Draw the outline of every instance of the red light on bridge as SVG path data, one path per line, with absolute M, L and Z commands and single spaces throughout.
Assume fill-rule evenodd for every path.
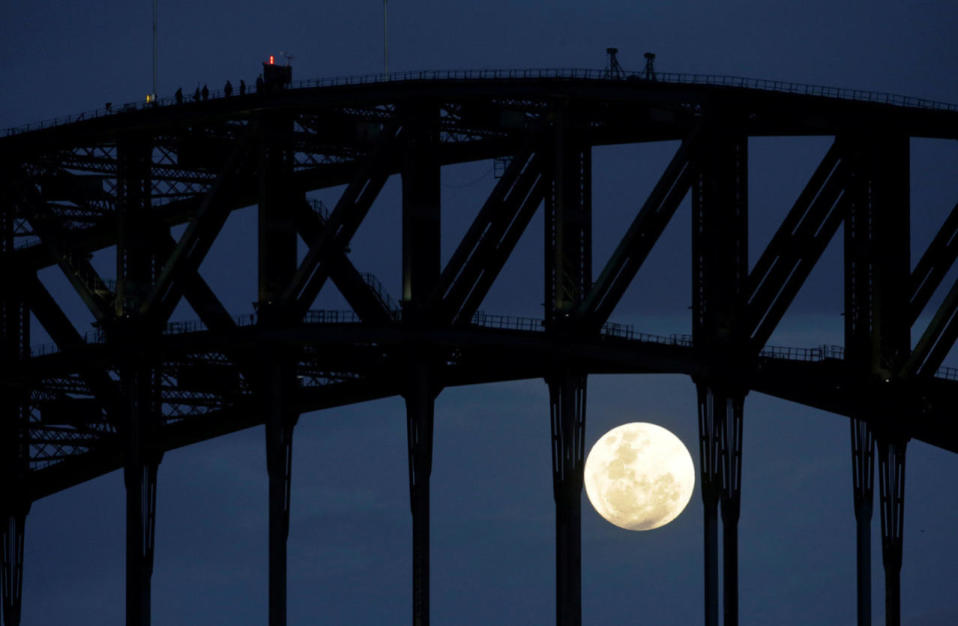
M 269 58 L 269 62 L 268 60 L 269 65 L 274 65 L 275 63 L 275 59 L 274 55 L 270 55 Z

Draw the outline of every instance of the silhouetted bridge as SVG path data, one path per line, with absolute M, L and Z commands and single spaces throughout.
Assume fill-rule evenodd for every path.
M 19 625 L 24 523 L 32 501 L 122 467 L 127 491 L 127 625 L 149 624 L 157 468 L 164 451 L 265 423 L 269 480 L 269 624 L 284 625 L 292 434 L 300 413 L 397 394 L 406 398 L 413 529 L 413 623 L 429 623 L 429 498 L 434 398 L 447 386 L 544 377 L 550 390 L 557 557 L 557 623 L 580 624 L 579 531 L 587 374 L 679 372 L 693 377 L 698 391 L 702 496 L 705 504 L 705 624 L 719 624 L 719 511 L 722 516 L 724 625 L 737 624 L 737 546 L 743 397 L 754 390 L 847 416 L 851 423 L 858 544 L 859 624 L 870 624 L 870 530 L 875 455 L 878 461 L 888 624 L 898 624 L 906 442 L 913 437 L 958 453 L 956 371 L 940 368 L 958 333 L 958 289 L 953 285 L 914 346 L 910 332 L 958 256 L 958 206 L 912 268 L 909 229 L 909 140 L 914 137 L 958 139 L 958 107 L 900 96 L 736 78 L 663 74 L 640 76 L 583 70 L 422 73 L 288 84 L 268 65 L 262 92 L 205 101 L 117 107 L 14 130 L 0 138 L 0 245 L 4 289 L 0 301 L 3 582 L 4 622 Z M 683 199 L 692 195 L 692 327 L 690 336 L 659 337 L 608 321 L 612 312 Z M 677 150 L 601 272 L 592 273 L 591 153 L 593 146 L 677 139 Z M 751 271 L 748 259 L 748 138 L 780 136 L 834 136 L 833 142 Z M 844 347 L 780 348 L 765 345 L 840 225 L 844 227 Z M 198 270 L 232 210 L 258 206 L 258 299 L 254 311 L 229 311 Z M 390 175 L 402 178 L 402 295 L 397 304 L 372 276 L 358 271 L 348 255 L 351 240 Z M 543 320 L 481 313 L 482 302 L 539 207 L 544 211 Z M 443 165 L 498 158 L 504 171 L 444 266 L 440 254 L 440 171 Z M 60 268 L 95 320 L 96 329 L 79 329 L 36 273 L 52 265 Z M 321 288 L 331 280 L 352 308 L 345 312 L 310 310 Z M 94 252 L 115 249 L 116 275 L 103 277 L 89 260 Z M 305 193 L 344 185 L 334 208 L 317 207 Z M 56 348 L 31 348 L 31 318 L 43 327 Z M 169 322 L 173 311 L 185 299 L 200 320 Z M 309 248 L 298 261 L 297 237 Z

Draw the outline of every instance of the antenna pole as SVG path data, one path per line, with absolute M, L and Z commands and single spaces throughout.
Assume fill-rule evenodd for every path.
M 384 27 L 383 31 L 384 37 L 384 71 L 386 79 L 389 78 L 388 55 L 388 50 L 387 5 L 388 0 L 383 0 L 384 12 L 384 19 L 383 23 Z
M 158 11 L 158 0 L 153 0 L 153 69 L 152 94 L 153 99 L 156 99 L 157 90 L 158 56 L 158 40 L 157 33 Z

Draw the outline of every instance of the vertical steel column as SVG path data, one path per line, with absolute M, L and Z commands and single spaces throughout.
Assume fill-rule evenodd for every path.
M 855 162 L 847 193 L 851 199 L 844 229 L 845 359 L 864 387 L 871 374 L 873 357 L 872 336 L 873 263 L 871 222 L 867 206 L 870 193 L 861 154 L 856 153 Z M 857 554 L 857 617 L 859 626 L 871 626 L 871 536 L 870 529 L 873 508 L 874 438 L 872 429 L 864 420 L 852 418 L 851 423 L 854 502 L 856 522 Z
M 154 260 L 151 254 L 151 237 L 148 227 L 148 215 L 151 209 L 152 182 L 151 177 L 152 155 L 152 138 L 148 135 L 133 134 L 119 137 L 116 148 L 117 168 L 117 216 L 118 242 L 116 263 L 117 289 L 114 314 L 116 318 L 130 320 L 136 317 L 140 306 L 150 294 L 154 280 Z
M 161 454 L 153 444 L 159 413 L 151 354 L 152 350 L 150 330 L 138 314 L 139 307 L 149 295 L 156 274 L 151 249 L 147 215 L 151 208 L 152 138 L 147 135 L 122 136 L 117 142 L 117 291 L 113 319 L 108 322 L 108 340 L 119 350 L 120 390 L 119 428 L 125 445 L 124 476 L 127 497 L 126 518 L 126 626 L 149 626 L 151 618 L 151 583 L 155 534 L 156 480 Z
M 899 578 L 902 559 L 901 537 L 904 493 L 904 454 L 906 438 L 895 425 L 903 413 L 914 409 L 905 405 L 896 390 L 899 372 L 910 354 L 910 320 L 907 294 L 910 286 L 909 183 L 909 138 L 903 134 L 847 138 L 855 144 L 852 174 L 847 192 L 850 200 L 845 226 L 845 326 L 846 360 L 856 377 L 860 395 L 868 399 L 862 416 L 852 422 L 853 465 L 858 542 L 858 624 L 870 624 L 870 525 L 873 495 L 873 447 L 876 442 L 879 448 L 883 562 L 886 580 L 886 624 L 898 624 L 900 619 Z M 863 423 L 866 416 L 878 427 L 869 427 Z
M 23 506 L 21 501 L 19 510 L 10 510 L 11 502 L 5 505 L 6 510 L 4 514 L 0 550 L 2 583 L 3 603 L 3 625 L 8 626 L 19 626 L 21 618 L 24 544 L 25 519 L 29 505 Z
M 907 298 L 900 296 L 910 289 L 910 173 L 909 137 L 893 136 L 881 140 L 875 150 L 871 151 L 873 176 L 872 201 L 880 277 L 876 293 L 878 336 L 880 385 L 895 385 L 897 373 L 907 361 L 911 351 L 910 320 Z M 885 572 L 885 602 L 886 626 L 898 626 L 900 622 L 900 572 L 902 566 L 906 436 L 893 425 L 918 407 L 904 405 L 899 394 L 881 407 L 886 413 L 883 426 L 875 431 L 879 454 L 879 468 L 883 565 Z
M 545 241 L 545 318 L 547 330 L 568 331 L 563 325 L 570 312 L 587 295 L 592 283 L 591 264 L 592 259 L 591 238 L 591 147 L 585 135 L 586 129 L 580 126 L 574 112 L 569 110 L 567 105 L 561 104 L 555 112 L 553 158 L 547 169 L 551 182 L 546 198 Z
M 901 622 L 900 617 L 900 574 L 902 563 L 902 543 L 904 504 L 905 460 L 906 442 L 904 438 L 882 437 L 878 439 L 882 540 L 882 553 L 885 576 L 885 604 L 886 626 L 899 626 Z
M 26 479 L 29 468 L 29 407 L 25 389 L 0 389 L 0 586 L 2 590 L 2 615 L 5 626 L 19 626 L 21 617 L 25 519 L 30 507 L 30 498 L 26 490 Z M 0 370 L 4 375 L 16 371 L 29 356 L 29 312 L 19 287 L 14 283 L 7 282 L 0 294 Z M 14 251 L 15 206 L 5 194 L 0 200 L 0 267 L 7 263 L 7 256 Z
M 403 278 L 402 295 L 403 319 L 417 324 L 425 321 L 428 314 L 423 308 L 432 290 L 437 283 L 441 268 L 440 233 L 441 214 L 439 140 L 439 110 L 437 105 L 423 101 L 416 101 L 403 110 L 405 146 L 402 158 L 402 260 Z
M 429 624 L 430 615 L 429 606 L 430 576 L 429 572 L 430 532 L 430 499 L 429 480 L 431 475 L 435 391 L 431 383 L 431 377 L 423 354 L 410 360 L 406 390 L 404 394 L 407 413 L 407 435 L 410 499 L 413 528 L 413 626 L 425 626 Z
M 584 298 L 591 286 L 591 149 L 585 125 L 565 102 L 559 102 L 554 113 L 553 158 L 549 166 L 550 188 L 546 198 L 545 241 L 545 317 L 546 329 L 558 342 L 577 331 L 570 326 L 570 313 Z M 549 388 L 552 447 L 553 488 L 556 507 L 556 622 L 560 626 L 578 626 L 581 622 L 581 493 L 583 481 L 586 391 L 586 376 L 569 364 L 558 364 L 546 379 Z
M 258 326 L 265 328 L 281 328 L 299 321 L 291 319 L 280 297 L 296 271 L 297 240 L 294 219 L 294 209 L 305 201 L 302 192 L 295 191 L 293 182 L 292 118 L 281 115 L 263 115 L 258 121 L 258 165 L 259 187 L 258 226 Z M 270 626 L 285 626 L 287 619 L 287 547 L 291 501 L 292 442 L 293 432 L 298 416 L 292 405 L 296 386 L 296 354 L 289 350 L 264 350 L 260 357 L 257 386 L 265 421 L 265 440 L 267 456 L 269 525 L 268 532 L 268 610 Z
M 0 439 L 0 453 L 2 457 L 0 496 L 0 579 L 2 587 L 2 609 L 3 623 L 7 626 L 19 626 L 21 617 L 25 520 L 30 507 L 30 499 L 25 487 L 28 464 L 28 406 L 14 393 L 4 393 L 0 398 Z
M 724 614 L 727 625 L 737 623 L 738 596 L 737 592 L 738 544 L 737 526 L 740 509 L 742 434 L 744 393 L 730 392 L 701 382 L 697 386 L 700 445 L 700 466 L 704 512 L 705 615 L 707 624 L 719 624 L 719 602 L 718 514 L 720 502 L 723 527 L 723 542 Z
M 126 460 L 124 466 L 124 481 L 127 495 L 126 504 L 126 622 L 128 626 L 149 626 L 151 618 L 151 581 L 155 538 L 156 486 L 159 457 L 150 448 L 150 440 L 153 434 L 155 417 L 151 391 L 152 371 L 147 367 L 128 364 L 121 367 L 121 396 L 124 410 L 119 414 L 125 417 L 124 436 L 126 447 Z M 127 340 L 135 341 L 135 337 L 127 336 Z
M 267 386 L 262 392 L 262 397 L 268 401 L 264 409 L 267 413 L 265 433 L 267 457 L 269 513 L 268 531 L 269 553 L 269 626 L 282 626 L 286 625 L 287 555 L 287 544 L 289 532 L 293 431 L 297 416 L 289 406 L 293 390 L 289 386 L 296 371 L 291 367 L 294 363 L 280 355 L 274 353 L 266 357 L 267 364 L 262 374 Z
M 723 540 L 724 612 L 726 626 L 732 626 L 738 623 L 738 534 L 737 530 L 740 510 L 743 410 L 744 400 L 744 393 L 735 393 L 726 398 L 724 423 L 721 433 L 722 473 L 722 488 L 721 507 L 723 527 Z
M 406 142 L 402 163 L 402 188 L 403 324 L 411 329 L 428 325 L 434 313 L 426 308 L 425 302 L 436 285 L 440 274 L 440 218 L 439 108 L 432 102 L 418 101 L 410 104 L 403 112 Z M 432 462 L 434 400 L 440 389 L 431 368 L 430 348 L 423 345 L 411 345 L 407 352 L 404 392 L 407 414 L 407 437 L 411 509 L 413 529 L 413 560 L 412 619 L 414 626 L 428 626 L 430 619 L 429 593 L 430 589 L 430 501 L 429 484 Z
M 871 535 L 870 531 L 873 509 L 874 451 L 874 438 L 870 427 L 866 422 L 856 419 L 851 419 L 853 485 L 857 543 L 857 604 L 858 626 L 871 626 Z
M 705 524 L 705 613 L 707 626 L 718 626 L 718 551 L 717 508 L 720 501 L 723 525 L 723 613 L 726 626 L 735 626 L 738 621 L 738 523 L 740 507 L 743 411 L 746 382 L 741 378 L 748 375 L 748 343 L 743 323 L 745 282 L 748 275 L 747 246 L 747 136 L 735 131 L 734 121 L 717 115 L 703 135 L 704 140 L 693 156 L 696 166 L 693 188 L 693 341 L 704 371 L 696 377 L 700 433 L 700 457 Z
M 581 495 L 583 482 L 586 391 L 586 376 L 567 370 L 548 377 L 552 442 L 553 484 L 556 513 L 556 598 L 557 622 L 558 626 L 578 626 L 581 622 Z
M 696 384 L 698 404 L 701 487 L 704 509 L 704 568 L 705 622 L 706 626 L 719 626 L 719 588 L 718 527 L 718 508 L 721 495 L 721 422 L 724 417 L 723 404 L 706 385 Z

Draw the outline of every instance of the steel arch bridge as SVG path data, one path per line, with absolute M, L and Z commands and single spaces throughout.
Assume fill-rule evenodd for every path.
M 157 469 L 165 451 L 264 423 L 269 477 L 269 622 L 284 625 L 292 440 L 297 417 L 303 412 L 399 394 L 407 406 L 409 476 L 413 523 L 413 624 L 429 622 L 429 501 L 434 399 L 446 386 L 542 377 L 549 385 L 556 530 L 557 624 L 580 624 L 580 519 L 587 375 L 595 373 L 681 373 L 693 377 L 698 393 L 702 496 L 705 504 L 705 624 L 722 624 L 737 624 L 737 546 L 744 396 L 754 390 L 849 417 L 858 539 L 858 624 L 870 624 L 870 534 L 876 456 L 888 624 L 898 624 L 906 443 L 913 438 L 958 453 L 958 375 L 940 366 L 958 335 L 958 284 L 953 286 L 916 343 L 910 332 L 958 257 L 958 205 L 912 269 L 909 230 L 909 139 L 916 137 L 958 139 L 958 107 L 896 96 L 724 77 L 537 70 L 526 71 L 425 73 L 293 84 L 269 74 L 256 93 L 117 108 L 8 132 L 0 140 L 0 236 L 3 290 L 0 294 L 0 410 L 3 618 L 7 626 L 20 624 L 24 524 L 32 501 L 122 467 L 127 491 L 126 624 L 149 625 Z M 693 324 L 689 336 L 656 337 L 608 321 L 610 315 L 683 199 L 692 195 Z M 603 269 L 592 269 L 591 152 L 595 146 L 676 139 L 678 148 Z M 751 136 L 831 136 L 835 139 L 751 270 L 748 260 L 748 141 Z M 844 225 L 845 346 L 785 350 L 765 345 L 828 243 Z M 232 210 L 258 206 L 258 301 L 251 311 L 229 311 L 198 270 Z M 399 304 L 349 260 L 349 243 L 390 175 L 402 177 L 402 292 Z M 485 314 L 478 309 L 539 207 L 544 213 L 544 320 Z M 443 165 L 497 158 L 504 170 L 445 265 L 440 256 L 440 172 Z M 78 328 L 36 273 L 59 266 L 96 321 L 93 329 Z M 332 281 L 352 307 L 348 312 L 311 310 L 319 290 Z M 102 277 L 89 260 L 94 251 L 115 248 L 116 275 Z M 307 192 L 337 186 L 345 188 L 331 211 L 308 201 Z M 30 347 L 31 319 L 57 344 L 47 351 Z M 185 299 L 200 320 L 170 323 L 174 310 Z M 309 246 L 303 260 L 297 259 L 297 237 Z

